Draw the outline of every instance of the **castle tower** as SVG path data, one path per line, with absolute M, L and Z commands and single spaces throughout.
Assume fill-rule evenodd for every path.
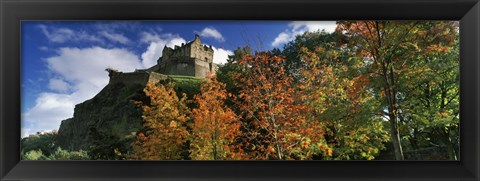
M 172 48 L 165 46 L 162 53 L 162 57 L 158 58 L 157 65 L 158 68 L 156 72 L 163 74 L 170 75 L 179 75 L 201 77 L 205 77 L 207 73 L 211 71 L 215 72 L 217 66 L 213 62 L 213 56 L 214 52 L 212 46 L 203 45 L 200 39 L 199 35 L 195 35 L 194 40 L 180 46 L 176 46 Z

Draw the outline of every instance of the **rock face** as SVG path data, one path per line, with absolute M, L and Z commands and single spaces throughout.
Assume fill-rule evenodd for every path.
M 62 121 L 56 139 L 55 144 L 63 149 L 71 151 L 85 150 L 89 152 L 89 156 L 95 160 L 114 160 L 125 159 L 125 156 L 131 148 L 130 146 L 135 137 L 136 133 L 141 129 L 143 122 L 141 117 L 143 112 L 140 107 L 135 104 L 135 101 L 148 102 L 149 98 L 144 94 L 143 90 L 148 82 L 159 83 L 164 84 L 173 81 L 178 97 L 185 93 L 190 100 L 194 94 L 198 94 L 200 85 L 201 78 L 182 76 L 168 76 L 152 72 L 142 71 L 131 73 L 124 73 L 110 70 L 110 83 L 93 98 L 75 106 L 73 117 Z
M 161 83 L 172 81 L 176 83 L 175 87 L 177 94 L 186 93 L 189 98 L 199 91 L 199 78 L 204 78 L 208 71 L 215 71 L 216 66 L 213 62 L 213 48 L 202 44 L 197 34 L 194 40 L 181 47 L 176 46 L 174 49 L 165 47 L 162 55 L 159 59 L 158 64 L 150 68 L 133 72 L 124 73 L 110 68 L 106 69 L 110 76 L 109 84 L 103 89 L 93 98 L 75 106 L 73 117 L 62 121 L 58 133 L 56 140 L 56 144 L 62 148 L 70 151 L 87 150 L 93 159 L 122 159 L 128 151 L 136 133 L 142 126 L 143 121 L 141 120 L 142 110 L 133 101 L 140 101 L 144 102 L 149 99 L 144 94 L 143 90 L 148 82 Z
M 142 110 L 133 102 L 141 100 L 146 98 L 143 92 L 145 85 L 139 84 L 125 84 L 121 83 L 109 84 L 93 98 L 75 106 L 73 117 L 62 121 L 58 133 L 56 141 L 58 145 L 64 149 L 71 150 L 89 149 L 92 144 L 101 141 L 101 135 L 106 135 L 115 138 L 117 142 L 122 142 L 128 145 L 129 140 L 141 126 L 142 122 L 141 118 Z

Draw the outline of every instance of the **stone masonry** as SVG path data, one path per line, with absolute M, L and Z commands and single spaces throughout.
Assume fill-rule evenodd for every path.
M 200 39 L 199 35 L 195 35 L 195 39 L 192 41 L 173 48 L 165 46 L 163 50 L 162 55 L 157 61 L 157 65 L 151 67 L 143 70 L 136 70 L 135 72 L 125 73 L 117 71 L 113 69 L 106 69 L 109 73 L 110 80 L 109 84 L 123 83 L 128 84 L 140 84 L 144 85 L 148 82 L 157 82 L 160 80 L 164 80 L 168 78 L 166 75 L 174 75 L 191 76 L 204 78 L 210 72 L 216 73 L 217 65 L 213 63 L 213 59 L 214 51 L 212 46 L 203 45 Z
M 158 60 L 157 70 L 153 70 L 156 72 L 167 75 L 180 75 L 200 77 L 204 77 L 211 71 L 215 72 L 216 66 L 213 62 L 214 51 L 211 46 L 202 45 L 202 43 L 198 35 L 195 35 L 195 39 L 187 44 L 182 44 L 182 46 L 176 46 L 172 48 L 165 46 L 163 50 L 162 55 Z

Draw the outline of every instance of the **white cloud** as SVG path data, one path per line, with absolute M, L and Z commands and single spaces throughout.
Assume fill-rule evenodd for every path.
M 23 138 L 28 136 L 32 134 L 33 134 L 32 130 L 28 128 L 23 128 L 22 126 L 21 131 L 21 137 Z
M 99 47 L 94 47 L 85 49 L 73 48 L 61 48 L 58 52 L 58 56 L 52 57 L 46 59 L 48 68 L 55 73 L 57 73 L 67 81 L 77 83 L 87 82 L 98 87 L 103 87 L 108 81 L 107 72 L 103 71 L 108 67 L 112 67 L 122 71 L 133 71 L 137 68 L 142 68 L 140 61 L 136 55 L 125 49 L 120 49 L 116 48 L 112 49 L 106 49 Z
M 163 41 L 174 39 L 184 39 L 181 37 L 177 34 L 167 33 L 159 34 L 155 32 L 146 32 L 144 31 L 140 33 L 140 42 L 143 43 L 147 43 Z
M 162 41 L 162 38 L 157 33 L 141 32 L 140 34 L 141 38 L 140 36 L 140 42 L 144 43 L 148 43 L 153 42 Z
M 49 50 L 49 48 L 45 46 L 42 46 L 38 48 L 40 49 L 38 50 L 47 51 Z
M 95 22 L 93 25 L 94 28 L 100 31 L 110 31 L 108 32 L 116 31 L 120 30 L 120 31 L 124 30 L 133 31 L 137 31 L 137 30 L 142 28 L 141 23 L 140 21 L 97 21 L 99 22 Z
M 293 39 L 291 34 L 283 32 L 281 33 L 276 37 L 272 43 L 273 48 L 278 46 L 286 43 L 292 40 Z
M 166 45 L 168 47 L 174 48 L 175 45 L 181 46 L 182 43 L 186 43 L 186 40 L 182 38 L 179 37 L 177 38 L 168 39 L 166 42 L 167 42 Z
M 271 45 L 274 47 L 278 47 L 290 41 L 294 40 L 296 36 L 304 33 L 305 32 L 324 31 L 330 33 L 335 31 L 336 26 L 336 22 L 334 21 L 293 21 L 288 25 L 290 29 L 284 30 L 286 31 L 280 33 L 274 40 Z
M 68 91 L 70 89 L 70 85 L 66 82 L 64 80 L 53 78 L 55 79 L 50 79 L 49 82 L 48 86 L 49 88 L 50 89 L 55 91 L 64 92 Z
M 149 67 L 154 66 L 157 62 L 157 60 L 162 54 L 163 49 L 165 45 L 164 43 L 151 42 L 146 51 L 141 55 L 142 63 L 144 67 Z
M 288 25 L 292 27 L 294 32 L 303 32 L 307 31 L 311 32 L 320 30 L 321 31 L 323 30 L 330 33 L 335 31 L 336 27 L 336 22 L 334 21 L 295 21 L 291 23 Z
M 123 44 L 127 44 L 129 41 L 129 39 L 122 34 L 110 33 L 106 31 L 101 31 L 99 34 L 110 40 L 114 42 L 117 42 Z
M 103 43 L 103 40 L 97 36 L 91 35 L 84 31 L 75 31 L 71 29 L 65 28 L 46 28 L 48 27 L 44 25 L 40 25 L 38 26 L 42 31 L 42 32 L 49 40 L 50 41 L 56 43 L 63 43 L 69 41 L 81 41 L 96 42 Z
M 54 90 L 63 90 L 67 89 L 72 91 L 68 93 L 64 92 L 60 93 L 44 92 L 39 94 L 33 107 L 25 111 L 22 115 L 22 136 L 39 131 L 48 131 L 58 129 L 61 121 L 73 116 L 74 106 L 94 96 L 109 82 L 108 73 L 104 70 L 108 67 L 112 67 L 125 72 L 133 71 L 136 69 L 144 68 L 141 63 L 137 55 L 127 50 L 118 48 L 108 49 L 96 47 L 82 49 L 76 48 L 62 48 L 57 51 L 57 55 L 45 59 L 49 71 L 56 77 L 61 77 L 61 79 L 51 79 L 48 86 Z
M 43 131 L 50 131 L 59 128 L 60 122 L 65 119 L 73 116 L 74 105 L 77 100 L 81 98 L 75 94 L 70 95 L 66 94 L 46 93 L 41 93 L 36 100 L 35 106 L 28 111 L 22 115 L 23 124 L 27 124 L 24 126 L 22 125 L 22 136 L 27 136 L 36 132 Z
M 212 27 L 206 27 L 200 32 L 196 32 L 201 36 L 207 38 L 213 38 L 218 41 L 220 42 L 224 42 L 225 40 L 225 39 L 221 33 L 219 31 Z
M 163 48 L 166 46 L 173 48 L 175 45 L 179 45 L 179 47 L 182 43 L 186 43 L 185 39 L 184 39 L 177 35 L 169 34 L 164 34 L 160 35 L 155 33 L 142 32 L 141 35 L 141 42 L 150 44 L 149 45 L 146 50 L 141 56 L 143 66 L 147 68 L 156 65 L 157 63 L 158 58 L 162 55 Z
M 233 51 L 227 50 L 220 48 L 218 48 L 212 47 L 214 51 L 213 63 L 219 64 L 223 64 L 227 63 L 228 56 L 234 54 Z

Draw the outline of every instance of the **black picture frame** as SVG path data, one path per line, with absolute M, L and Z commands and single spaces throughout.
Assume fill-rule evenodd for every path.
M 478 0 L 318 0 L 159 0 L 118 0 L 114 1 L 104 0 L 0 0 L 0 90 L 0 180 L 184 180 L 437 180 L 478 181 L 480 177 L 479 141 L 480 85 L 480 4 Z M 460 80 L 461 124 L 460 161 L 20 161 L 20 70 L 20 21 L 25 20 L 352 20 L 380 19 L 387 20 L 460 20 L 461 47 Z

